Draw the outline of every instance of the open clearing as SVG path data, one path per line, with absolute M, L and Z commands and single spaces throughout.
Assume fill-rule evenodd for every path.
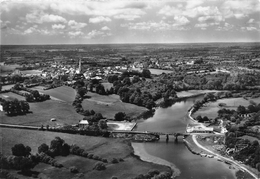
M 58 99 L 64 101 L 71 103 L 74 101 L 76 95 L 76 91 L 72 88 L 67 86 L 63 86 L 52 89 L 46 90 L 42 90 L 45 88 L 42 86 L 37 86 L 30 89 L 34 89 L 39 91 L 39 92 L 50 95 L 50 96 Z
M 171 73 L 174 71 L 169 70 L 155 69 L 151 69 L 150 67 L 149 71 L 152 73 L 150 74 L 159 75 L 163 73 Z
M 0 97 L 7 100 L 12 100 L 16 98 L 16 99 L 21 100 L 25 100 L 25 97 L 21 96 L 11 92 L 7 92 L 9 93 L 2 93 L 1 92 Z
M 105 158 L 109 161 L 113 158 L 122 158 L 125 160 L 117 164 L 112 164 L 110 163 L 106 164 L 107 169 L 102 171 L 91 170 L 97 161 L 88 159 L 74 155 L 70 155 L 66 157 L 56 157 L 57 162 L 61 163 L 65 166 L 62 168 L 55 168 L 49 165 L 41 163 L 34 168 L 33 171 L 40 172 L 39 177 L 46 178 L 51 178 L 55 179 L 62 178 L 70 178 L 77 177 L 77 174 L 73 174 L 69 172 L 69 167 L 75 166 L 80 170 L 78 171 L 84 175 L 83 179 L 84 178 L 98 179 L 103 178 L 111 178 L 112 176 L 116 176 L 120 178 L 131 178 L 136 176 L 139 174 L 145 174 L 150 170 L 155 169 L 161 171 L 169 171 L 171 170 L 167 167 L 155 164 L 141 161 L 136 157 L 132 155 L 133 150 L 129 143 L 121 139 L 117 139 L 98 137 L 85 136 L 51 132 L 41 131 L 25 130 L 5 128 L 0 128 L 0 146 L 3 146 L 2 151 L 4 155 L 11 155 L 11 147 L 18 143 L 23 143 L 23 144 L 32 148 L 32 153 L 36 153 L 38 146 L 44 143 L 49 145 L 51 141 L 54 137 L 58 136 L 65 140 L 69 145 L 76 144 L 88 152 L 99 156 Z M 20 178 L 27 178 L 18 174 L 14 170 L 13 173 Z
M 223 107 L 219 107 L 219 103 L 224 103 L 227 105 L 222 108 L 232 109 L 236 110 L 239 105 L 245 106 L 246 107 L 250 104 L 250 100 L 251 100 L 257 103 L 258 105 L 260 98 L 254 98 L 252 99 L 250 98 L 247 100 L 243 98 L 228 98 L 226 99 L 222 99 L 218 100 L 215 102 L 211 102 L 207 103 L 207 104 L 196 112 L 195 111 L 194 117 L 196 117 L 199 115 L 204 116 L 208 116 L 209 118 L 213 118 L 217 117 L 218 114 L 216 113 Z
M 86 110 L 93 110 L 100 113 L 105 117 L 109 119 L 113 119 L 115 114 L 118 112 L 124 112 L 129 115 L 133 117 L 135 117 L 139 115 L 141 113 L 147 110 L 146 108 L 135 105 L 129 103 L 125 103 L 120 100 L 118 95 L 112 95 L 104 96 L 106 95 L 101 95 L 94 93 L 88 92 L 86 95 L 90 97 L 85 99 L 84 100 L 82 103 L 83 108 Z
M 33 113 L 29 113 L 25 115 L 13 116 L 12 117 L 6 116 L 4 112 L 0 112 L 0 122 L 2 123 L 15 124 L 25 125 L 38 126 L 45 125 L 54 126 L 68 124 L 76 124 L 80 121 L 79 120 L 83 119 L 83 116 L 77 113 L 76 112 L 72 105 L 71 105 L 67 103 L 54 100 L 46 100 L 48 101 L 41 102 L 29 103 L 30 107 L 30 111 Z M 51 122 L 50 119 L 52 118 L 56 118 L 56 122 Z

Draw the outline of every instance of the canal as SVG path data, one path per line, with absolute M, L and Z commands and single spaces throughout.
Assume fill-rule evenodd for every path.
M 157 157 L 167 161 L 174 164 L 180 171 L 180 175 L 176 178 L 181 179 L 235 179 L 235 171 L 229 169 L 227 165 L 214 159 L 202 157 L 192 154 L 186 147 L 184 143 L 181 138 L 176 143 L 172 136 L 167 144 L 163 137 L 160 141 L 153 143 L 141 143 L 142 147 L 149 155 Z M 197 96 L 199 97 L 190 98 L 184 101 L 177 103 L 166 109 L 160 108 L 157 109 L 154 116 L 148 119 L 143 122 L 138 124 L 137 130 L 144 131 L 169 132 L 184 132 L 187 124 L 191 122 L 188 117 L 188 111 L 195 101 L 202 98 L 202 96 Z

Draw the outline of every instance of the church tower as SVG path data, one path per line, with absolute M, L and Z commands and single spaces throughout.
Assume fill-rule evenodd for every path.
M 77 72 L 77 74 L 81 74 L 81 59 L 79 59 L 79 64 Z

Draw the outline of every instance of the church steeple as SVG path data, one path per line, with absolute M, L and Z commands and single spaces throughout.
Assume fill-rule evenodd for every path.
M 81 59 L 79 59 L 79 64 L 77 74 L 81 74 Z

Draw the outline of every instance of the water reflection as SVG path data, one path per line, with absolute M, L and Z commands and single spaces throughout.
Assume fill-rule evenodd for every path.
M 149 154 L 166 160 L 174 164 L 181 170 L 181 175 L 177 178 L 184 179 L 223 179 L 231 179 L 235 178 L 234 171 L 228 169 L 227 165 L 216 160 L 198 156 L 191 153 L 186 147 L 181 139 L 177 142 L 174 142 L 174 137 L 170 136 L 168 144 L 166 141 L 166 138 L 162 137 L 161 140 L 155 143 L 143 143 L 144 148 Z M 190 99 L 183 102 L 179 102 L 168 108 L 164 109 L 161 108 L 157 109 L 154 116 L 139 124 L 137 130 L 153 131 L 160 132 L 184 132 L 186 126 L 189 121 L 187 114 L 188 109 L 190 108 L 195 101 L 201 99 L 202 96 Z

